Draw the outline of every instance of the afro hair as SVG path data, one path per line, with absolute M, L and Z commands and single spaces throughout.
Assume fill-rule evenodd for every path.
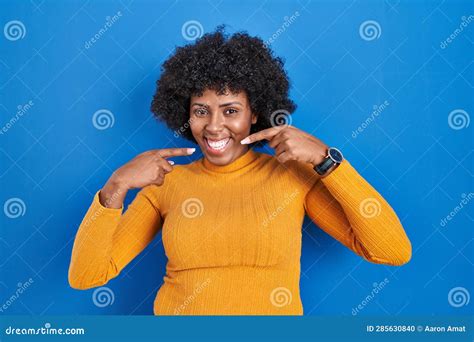
M 252 133 L 274 126 L 285 124 L 289 118 L 287 116 L 294 112 L 296 105 L 288 96 L 289 82 L 282 59 L 274 56 L 271 50 L 260 38 L 250 36 L 245 32 L 239 32 L 229 36 L 224 33 L 224 26 L 219 26 L 215 31 L 204 35 L 193 43 L 181 47 L 177 47 L 173 55 L 163 63 L 161 76 L 157 83 L 157 87 L 151 105 L 151 110 L 155 117 L 164 122 L 170 128 L 192 142 L 196 142 L 190 129 L 182 129 L 189 127 L 189 109 L 191 96 L 200 96 L 207 89 L 213 90 L 220 94 L 224 94 L 228 91 L 235 93 L 245 92 L 249 101 L 251 112 L 257 115 L 257 122 L 250 128 Z M 285 118 L 280 115 L 284 112 Z

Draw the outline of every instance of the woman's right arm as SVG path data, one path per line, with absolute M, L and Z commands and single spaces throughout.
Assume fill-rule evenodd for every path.
M 163 184 L 166 174 L 172 171 L 172 162 L 166 161 L 167 157 L 188 155 L 192 153 L 193 149 L 177 148 L 150 151 L 140 154 L 131 161 L 115 171 L 106 184 L 94 197 L 93 201 L 80 226 L 75 238 L 68 275 L 69 285 L 76 289 L 88 289 L 106 284 L 109 280 L 117 276 L 125 266 L 135 258 L 153 239 L 162 226 L 163 220 L 160 214 L 157 196 L 157 187 Z M 128 190 L 135 188 L 142 188 L 123 215 L 123 201 Z

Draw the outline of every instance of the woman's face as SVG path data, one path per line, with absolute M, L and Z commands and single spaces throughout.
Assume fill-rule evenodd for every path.
M 227 165 L 242 155 L 248 150 L 248 146 L 240 144 L 240 141 L 250 134 L 251 125 L 257 122 L 257 116 L 252 114 L 247 96 L 244 91 L 233 95 L 229 90 L 225 94 L 219 95 L 213 90 L 205 90 L 201 96 L 192 96 L 190 104 L 190 125 L 193 136 L 198 143 L 206 159 L 213 164 L 218 165 Z

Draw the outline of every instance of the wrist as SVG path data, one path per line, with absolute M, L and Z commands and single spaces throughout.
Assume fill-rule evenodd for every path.
M 117 191 L 126 191 L 130 190 L 130 188 L 126 181 L 124 181 L 122 177 L 116 172 L 114 172 L 110 178 L 109 178 L 104 187 Z
M 314 157 L 310 160 L 310 164 L 311 164 L 313 168 L 322 163 L 328 155 L 328 151 L 329 147 L 326 146 L 322 152 L 320 149 L 314 153 L 313 154 Z
M 117 180 L 113 177 L 111 177 L 100 191 L 99 194 L 99 200 L 102 205 L 108 208 L 120 208 L 127 193 L 129 189 L 126 184 Z
M 320 175 L 324 177 L 334 170 L 344 159 L 342 153 L 338 149 L 334 147 L 330 147 L 328 150 L 327 155 L 323 160 L 323 161 L 312 168 Z

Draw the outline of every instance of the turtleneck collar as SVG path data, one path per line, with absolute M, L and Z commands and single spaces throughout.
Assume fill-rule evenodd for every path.
M 251 148 L 236 159 L 230 163 L 226 165 L 217 165 L 210 163 L 204 156 L 201 160 L 201 165 L 206 169 L 215 172 L 224 173 L 228 173 L 237 171 L 242 169 L 248 166 L 252 163 L 259 158 L 259 153 L 255 152 Z

